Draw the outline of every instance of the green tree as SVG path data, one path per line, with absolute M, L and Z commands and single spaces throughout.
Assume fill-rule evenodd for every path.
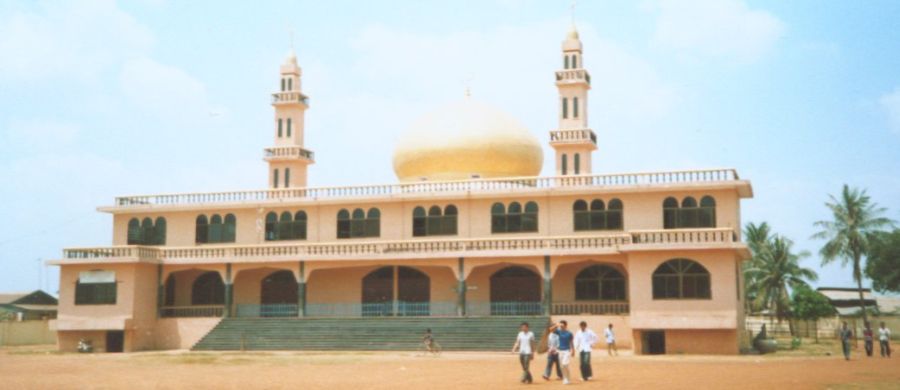
M 809 321 L 818 321 L 818 319 L 834 315 L 835 310 L 827 298 L 819 292 L 813 290 L 805 285 L 799 285 L 794 288 L 792 295 L 792 302 L 791 302 L 793 314 L 795 318 L 802 319 Z M 818 326 L 816 326 L 815 337 L 816 343 L 819 343 L 818 332 Z
M 870 238 L 870 249 L 865 268 L 865 273 L 872 281 L 873 288 L 878 291 L 883 292 L 900 292 L 900 229 L 889 232 L 880 232 L 873 234 Z
M 869 252 L 869 239 L 872 234 L 893 225 L 893 221 L 882 216 L 886 210 L 873 203 L 865 191 L 850 187 L 845 184 L 839 199 L 829 194 L 831 200 L 825 204 L 832 213 L 832 219 L 815 222 L 815 226 L 822 229 L 812 238 L 827 240 L 819 252 L 823 259 L 822 265 L 829 264 L 837 259 L 841 259 L 841 265 L 846 267 L 848 263 L 852 263 L 852 275 L 857 284 L 863 321 L 869 321 L 865 309 L 862 282 L 862 262 Z
M 758 307 L 768 309 L 774 313 L 779 322 L 788 317 L 790 310 L 790 300 L 789 289 L 807 285 L 807 281 L 817 281 L 818 275 L 811 269 L 799 265 L 800 259 L 810 256 L 808 252 L 793 253 L 792 248 L 793 243 L 788 239 L 775 234 L 764 247 L 759 249 L 759 256 L 754 259 L 746 272 L 754 284 L 749 287 L 755 296 L 754 304 Z
M 744 229 L 744 238 L 751 252 L 751 258 L 743 264 L 742 269 L 744 277 L 745 300 L 748 311 L 761 308 L 753 307 L 752 303 L 756 300 L 756 291 L 750 287 L 755 286 L 756 282 L 753 278 L 754 274 L 746 271 L 756 266 L 760 261 L 763 252 L 768 251 L 771 243 L 772 237 L 771 229 L 767 222 L 763 222 L 758 225 L 752 222 L 746 225 Z

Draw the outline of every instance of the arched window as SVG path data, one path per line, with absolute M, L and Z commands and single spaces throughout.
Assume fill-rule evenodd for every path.
M 681 204 L 678 226 L 688 228 L 699 227 L 699 211 L 698 204 L 695 198 L 689 196 L 684 198 Z
M 176 278 L 174 274 L 170 274 L 167 278 L 165 283 L 164 304 L 166 306 L 174 306 L 176 301 Z
M 419 237 L 428 235 L 426 213 L 423 207 L 420 206 L 413 209 L 413 236 Z
M 575 300 L 626 300 L 625 278 L 619 271 L 612 267 L 604 265 L 593 265 L 584 269 L 577 274 L 575 280 Z
M 292 91 L 293 90 L 292 85 L 292 78 L 288 78 L 287 81 L 287 89 L 288 91 Z
M 290 168 L 285 168 L 284 175 L 284 186 L 285 188 L 289 188 L 290 186 Z
M 661 264 L 653 273 L 652 279 L 653 299 L 711 299 L 710 274 L 703 266 L 695 261 L 687 259 L 673 259 Z
M 573 213 L 574 223 L 573 221 L 575 231 L 582 231 L 591 230 L 590 219 L 590 214 L 588 210 L 588 206 L 586 201 L 582 200 L 578 200 L 573 203 Z
M 614 198 L 609 201 L 608 206 L 606 222 L 606 227 L 611 230 L 621 230 L 623 227 L 623 205 L 622 201 L 617 198 Z
M 203 274 L 197 277 L 192 286 L 192 292 L 191 305 L 220 305 L 224 304 L 224 284 L 218 272 L 210 271 Z
M 142 238 L 140 221 L 136 218 L 131 218 L 128 223 L 127 238 L 127 245 L 137 245 L 141 243 Z
M 292 229 L 292 239 L 307 239 L 307 214 L 303 211 L 299 211 L 295 214 Z
M 223 221 L 221 215 L 215 214 L 210 218 L 209 229 L 209 233 L 208 237 L 207 242 L 212 243 L 218 243 L 222 241 L 223 233 Z
M 562 98 L 562 117 L 563 119 L 567 119 L 568 117 L 568 99 L 566 98 Z
M 283 120 L 280 118 L 279 117 L 277 126 L 278 132 L 277 134 L 280 139 L 283 135 Z
M 162 217 L 157 217 L 154 224 L 153 233 L 154 239 L 153 237 L 152 245 L 165 245 L 166 239 L 166 230 L 167 228 L 166 219 Z
M 569 69 L 570 65 L 569 60 L 569 56 L 565 55 L 567 56 L 564 56 L 564 69 Z
M 663 203 L 663 209 L 664 229 L 673 229 L 678 227 L 678 202 L 675 198 L 671 197 L 667 197 Z
M 278 215 L 274 212 L 270 212 L 266 214 L 265 231 L 265 240 L 270 241 L 278 240 Z
M 285 91 L 285 80 L 283 77 L 281 80 L 281 91 Z
M 507 222 L 505 206 L 501 203 L 497 202 L 492 205 L 491 210 L 492 224 L 491 222 L 492 229 L 492 233 L 502 233 L 507 231 Z
M 490 291 L 491 315 L 536 315 L 541 313 L 541 277 L 531 269 L 519 266 L 511 266 L 501 269 L 490 276 Z
M 196 218 L 195 239 L 195 243 L 208 243 L 209 225 L 208 220 L 206 216 L 201 214 Z
M 699 218 L 699 227 L 711 228 L 716 227 L 716 204 L 714 199 L 710 196 L 703 196 L 700 201 Z
M 442 227 L 442 234 L 447 235 L 456 235 L 457 233 L 458 211 L 456 206 L 452 205 L 445 206 Z
M 561 159 L 561 175 L 567 175 L 568 162 L 568 158 L 567 154 L 562 154 Z
M 226 242 L 230 243 L 235 242 L 236 238 L 236 219 L 235 215 L 231 214 L 227 214 L 224 219 L 223 233 L 222 242 Z
M 591 202 L 590 207 L 590 216 L 591 214 L 590 222 L 592 230 L 602 230 L 606 229 L 606 207 L 604 202 L 600 199 L 596 199 Z
M 438 206 L 433 206 L 429 208 L 427 220 L 427 230 L 429 235 L 436 235 L 441 234 L 442 214 L 442 209 Z
M 362 208 L 357 208 L 352 212 L 351 219 L 351 237 L 364 237 L 366 228 L 365 224 L 366 220 L 365 216 L 365 212 Z
M 573 97 L 573 105 L 572 103 L 573 109 L 573 118 L 578 118 L 579 114 L 579 106 L 578 97 Z M 577 167 L 576 169 L 576 175 L 577 173 Z M 574 56 L 573 59 L 574 61 Z
M 522 218 L 522 232 L 538 232 L 538 206 L 536 202 L 530 201 L 525 204 L 524 212 Z
M 147 244 L 151 243 L 154 237 L 154 227 L 152 219 L 146 216 L 141 223 L 141 244 Z
M 273 188 L 277 189 L 279 186 L 279 171 L 278 169 L 274 169 L 273 174 Z
M 291 227 L 293 219 L 291 212 L 285 211 L 280 214 L 278 225 L 278 236 L 280 240 L 290 239 L 291 235 Z
M 287 129 L 286 133 L 287 137 L 291 137 L 292 133 L 292 120 L 291 118 L 287 118 Z
M 367 213 L 366 222 L 365 237 L 380 237 L 380 210 L 376 208 L 370 208 Z
M 623 203 L 617 198 L 612 198 L 607 205 L 602 199 L 594 199 L 590 204 L 590 208 L 585 200 L 577 200 L 573 205 L 574 231 L 597 230 L 621 230 L 623 226 Z
M 347 209 L 340 209 L 337 215 L 337 238 L 351 238 L 351 227 L 350 214 Z
M 576 175 L 580 174 L 580 154 L 576 153 L 573 158 L 574 162 L 574 174 Z
M 577 58 L 575 54 L 573 54 L 571 60 L 573 70 L 578 68 L 577 62 Z
M 518 232 L 522 231 L 522 207 L 520 203 L 516 202 L 511 202 L 507 209 L 507 232 Z

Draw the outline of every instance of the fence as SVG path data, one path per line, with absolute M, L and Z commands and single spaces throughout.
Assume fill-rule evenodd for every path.
M 0 346 L 32 345 L 47 344 L 55 344 L 57 341 L 56 332 L 49 329 L 49 320 L 36 320 L 32 321 L 0 321 Z

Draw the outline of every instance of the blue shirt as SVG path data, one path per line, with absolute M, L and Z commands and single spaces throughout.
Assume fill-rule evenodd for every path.
M 553 332 L 559 336 L 559 351 L 568 351 L 572 349 L 573 334 L 567 330 L 557 329 Z

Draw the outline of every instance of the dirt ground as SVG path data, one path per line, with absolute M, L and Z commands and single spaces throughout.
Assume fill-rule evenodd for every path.
M 500 353 L 447 353 L 434 357 L 410 352 L 396 353 L 367 353 L 357 352 L 333 353 L 291 352 L 249 353 L 150 352 L 123 354 L 62 354 L 52 351 L 52 347 L 17 347 L 0 349 L 0 389 L 256 389 L 319 388 L 332 390 L 349 389 L 492 389 L 523 388 L 517 381 L 520 373 L 516 355 Z M 623 356 L 610 358 L 600 351 L 594 353 L 595 380 L 586 383 L 576 380 L 571 387 L 618 389 L 841 389 L 900 389 L 900 355 L 892 359 L 868 358 L 856 354 L 849 363 L 836 356 L 688 356 Z M 546 357 L 539 355 L 531 365 L 537 381 L 531 387 L 543 388 L 562 387 L 560 380 L 546 382 L 538 376 Z

